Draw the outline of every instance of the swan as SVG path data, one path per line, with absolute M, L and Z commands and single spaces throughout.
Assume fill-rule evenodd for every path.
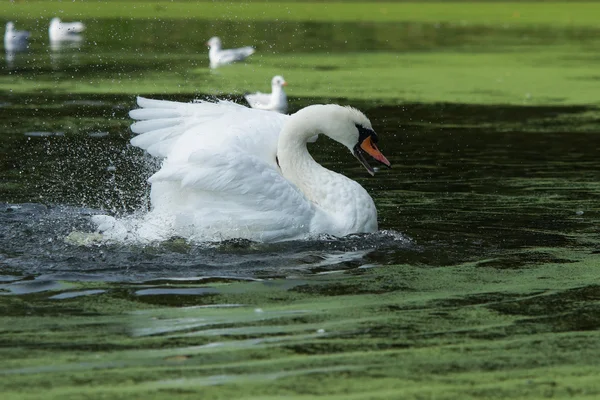
M 288 84 L 282 76 L 276 75 L 278 76 L 273 77 L 271 82 L 272 92 L 269 94 L 259 92 L 251 94 L 247 94 L 244 96 L 249 105 L 253 108 L 275 111 L 282 113 L 286 113 L 288 108 L 287 103 L 287 96 L 282 87 Z
M 9 52 L 12 51 L 17 51 L 24 50 L 27 46 L 28 39 L 31 34 L 27 31 L 22 31 L 16 30 L 13 22 L 9 22 L 6 24 L 4 40 L 5 51 Z
M 312 158 L 307 148 L 307 142 L 317 134 L 324 134 L 347 147 L 373 176 L 375 170 L 367 163 L 366 154 L 389 168 L 390 163 L 377 147 L 378 138 L 366 116 L 354 108 L 335 105 L 311 105 L 291 115 L 287 115 L 249 108 L 229 101 L 185 103 L 137 97 L 138 108 L 130 111 L 130 117 L 137 121 L 131 125 L 132 132 L 138 135 L 131 139 L 131 144 L 162 160 L 161 168 L 149 178 L 151 210 L 141 217 L 118 220 L 110 216 L 100 215 L 91 218 L 106 240 L 146 242 L 161 241 L 177 236 L 193 241 L 215 241 L 238 238 L 267 242 L 301 239 L 320 234 L 329 234 L 341 237 L 353 233 L 377 231 L 377 213 L 373 200 L 364 188 L 355 181 L 323 167 Z
M 81 36 L 78 34 L 85 30 L 85 25 L 81 22 L 62 22 L 59 17 L 55 17 L 51 19 L 49 27 L 49 38 L 51 42 L 62 41 L 68 41 L 81 40 Z
M 206 43 L 209 47 L 209 52 L 210 68 L 216 68 L 219 66 L 229 64 L 237 61 L 241 61 L 253 54 L 255 51 L 254 47 L 249 46 L 233 49 L 228 49 L 224 50 L 221 48 L 222 44 L 219 37 L 213 37 Z

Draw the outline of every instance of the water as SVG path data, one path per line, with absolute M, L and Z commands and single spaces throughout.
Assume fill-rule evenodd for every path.
M 183 244 L 175 241 L 157 249 L 94 246 L 91 250 L 65 243 L 65 238 L 73 231 L 92 232 L 89 215 L 106 212 L 121 215 L 146 211 L 148 186 L 145 180 L 157 166 L 138 150 L 127 146 L 129 119 L 119 118 L 112 128 L 101 125 L 110 110 L 124 108 L 127 100 L 117 98 L 111 106 L 109 96 L 96 96 L 91 106 L 79 100 L 55 97 L 66 117 L 53 117 L 54 125 L 74 114 L 90 122 L 69 135 L 31 135 L 29 131 L 15 135 L 15 145 L 21 152 L 12 154 L 18 167 L 4 172 L 7 176 L 18 173 L 14 183 L 6 186 L 3 197 L 13 200 L 3 206 L 2 219 L 4 254 L 19 253 L 20 257 L 5 257 L 6 266 L 34 265 L 35 270 L 103 272 L 126 280 L 131 276 L 155 278 L 155 273 L 176 277 L 189 275 L 284 276 L 287 269 L 311 271 L 310 265 L 315 262 L 322 266 L 324 258 L 361 250 L 366 254 L 345 263 L 351 266 L 383 259 L 382 264 L 417 262 L 435 266 L 459 263 L 526 246 L 546 246 L 567 245 L 569 232 L 592 228 L 597 216 L 593 178 L 598 167 L 595 133 L 558 132 L 545 128 L 540 132 L 523 132 L 524 119 L 543 122 L 548 114 L 579 115 L 588 111 L 585 107 L 561 108 L 529 108 L 525 114 L 512 107 L 438 106 L 407 105 L 395 107 L 372 107 L 363 104 L 382 137 L 381 146 L 393 165 L 393 169 L 380 171 L 374 178 L 369 177 L 353 157 L 327 139 L 312 147 L 316 158 L 327 167 L 344 172 L 368 188 L 377 203 L 381 229 L 387 233 L 363 238 L 268 245 L 240 242 L 232 245 L 238 250 L 232 256 L 229 245 L 209 244 L 205 246 Z M 31 114 L 15 112 L 15 120 L 35 120 Z M 34 113 L 44 119 L 48 115 L 38 107 Z M 536 122 L 528 122 L 527 129 L 536 129 Z M 141 258 L 146 260 L 143 268 L 136 268 Z
M 382 105 L 379 100 L 352 103 L 368 115 L 380 137 L 380 147 L 394 167 L 370 177 L 352 156 L 333 142 L 322 139 L 310 149 L 319 162 L 360 182 L 372 195 L 379 211 L 380 233 L 270 244 L 235 241 L 191 244 L 177 238 L 151 246 L 100 244 L 79 245 L 65 239 L 73 232 L 93 232 L 90 216 L 99 212 L 120 215 L 144 212 L 148 207 L 146 179 L 158 165 L 130 145 L 128 110 L 134 107 L 134 95 L 97 94 L 42 91 L 3 93 L 0 176 L 0 299 L 3 365 L 0 374 L 12 377 L 3 386 L 11 395 L 34 394 L 48 384 L 51 396 L 106 395 L 121 385 L 144 395 L 160 390 L 180 394 L 248 395 L 369 393 L 423 388 L 422 380 L 431 377 L 442 386 L 461 379 L 488 396 L 490 382 L 513 381 L 536 393 L 545 390 L 543 367 L 565 377 L 557 391 L 569 385 L 592 388 L 590 369 L 598 355 L 598 248 L 600 144 L 595 107 L 538 107 L 425 104 Z M 51 52 L 41 40 L 1 70 L 32 83 L 69 79 L 70 74 L 93 79 L 102 73 L 134 81 L 139 73 L 181 70 L 189 61 L 203 67 L 206 56 L 177 47 L 186 31 L 193 42 L 198 48 L 215 28 L 183 20 L 184 30 L 166 21 L 105 21 L 89 22 L 85 43 Z M 342 32 L 353 32 L 350 44 L 342 43 L 329 24 L 221 24 L 236 42 L 271 39 L 278 32 L 273 52 L 290 52 L 300 44 L 316 52 L 361 50 L 366 43 L 383 51 L 454 49 L 461 51 L 495 42 L 499 33 L 480 28 L 405 24 L 341 25 Z M 538 44 L 557 44 L 588 37 L 585 32 L 571 29 L 557 36 L 535 28 L 525 33 Z M 181 94 L 155 96 L 189 102 L 202 91 L 196 86 Z M 292 111 L 322 99 L 290 98 Z M 521 30 L 507 30 L 504 47 L 524 35 Z M 406 41 L 389 41 L 380 34 L 391 29 Z M 152 40 L 155 32 L 169 32 L 172 43 Z M 116 32 L 113 38 L 99 33 L 103 30 Z

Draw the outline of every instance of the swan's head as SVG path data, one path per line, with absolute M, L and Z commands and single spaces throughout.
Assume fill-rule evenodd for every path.
M 6 25 L 6 32 L 9 32 L 14 30 L 14 23 L 12 22 L 8 22 Z
M 374 175 L 374 170 L 367 161 L 367 155 L 390 169 L 392 165 L 377 147 L 378 137 L 373 129 L 370 121 L 363 113 L 356 109 L 351 107 L 333 106 L 331 115 L 335 118 L 336 123 L 330 124 L 329 128 L 330 132 L 323 132 L 335 140 L 345 145 L 367 170 L 372 175 Z
M 292 171 L 288 167 L 294 168 L 293 163 L 294 157 L 298 157 L 298 153 L 307 151 L 306 144 L 313 141 L 316 135 L 323 134 L 347 147 L 353 155 L 357 158 L 370 174 L 374 176 L 374 170 L 367 161 L 367 155 L 389 168 L 392 167 L 390 163 L 377 147 L 378 138 L 368 118 L 361 112 L 351 107 L 345 107 L 333 104 L 327 105 L 312 105 L 304 108 L 291 115 L 284 123 L 279 136 L 277 151 L 282 171 L 286 174 L 285 170 Z
M 287 86 L 287 82 L 285 80 L 282 76 L 277 75 L 272 78 L 272 87 L 280 87 Z
M 61 23 L 61 22 L 60 18 L 56 17 L 55 17 L 51 19 L 50 24 L 52 26 L 56 25 Z
M 216 48 L 220 49 L 221 47 L 221 41 L 219 37 L 213 37 L 209 39 L 206 44 L 211 48 Z
M 389 168 L 392 167 L 390 163 L 377 147 L 378 138 L 368 118 L 361 112 L 353 108 L 331 104 L 329 105 L 312 105 L 304 108 L 292 115 L 285 124 L 280 136 L 278 149 L 285 148 L 288 142 L 300 141 L 307 142 L 316 135 L 323 134 L 346 146 L 372 176 L 375 170 L 367 163 L 367 155 Z

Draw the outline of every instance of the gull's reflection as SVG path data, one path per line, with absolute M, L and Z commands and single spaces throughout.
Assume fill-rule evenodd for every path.
M 17 54 L 27 52 L 28 48 L 27 46 L 22 46 L 24 47 L 13 47 L 10 49 L 6 48 L 5 57 L 6 64 L 8 68 L 14 68 L 16 59 L 18 58 Z
M 70 35 L 68 40 L 50 41 L 50 60 L 53 69 L 61 69 L 65 64 L 74 65 L 79 64 L 79 56 L 81 48 L 83 44 L 83 37 L 79 35 Z
M 72 35 L 65 39 L 59 40 L 54 40 L 50 41 L 50 49 L 53 51 L 58 51 L 70 49 L 79 49 L 83 41 L 83 36 L 79 35 Z

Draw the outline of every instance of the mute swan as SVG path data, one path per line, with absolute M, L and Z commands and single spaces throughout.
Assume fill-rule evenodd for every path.
M 30 35 L 29 31 L 22 31 L 16 30 L 13 22 L 8 22 L 5 29 L 4 44 L 6 52 L 24 50 L 27 46 L 27 42 Z
M 221 50 L 222 43 L 219 37 L 213 37 L 206 43 L 209 47 L 209 52 L 210 68 L 216 68 L 219 66 L 229 64 L 237 61 L 241 61 L 253 54 L 256 50 L 250 46 L 234 49 Z
M 323 233 L 340 236 L 361 232 L 377 231 L 377 212 L 373 201 L 365 189 L 356 182 L 317 163 L 307 151 L 307 141 L 316 134 L 324 134 L 346 146 L 373 176 L 374 171 L 365 158 L 366 153 L 389 168 L 391 164 L 377 148 L 377 137 L 367 117 L 356 109 L 334 105 L 312 105 L 290 115 L 252 109 L 228 101 L 184 103 L 149 99 L 137 97 L 139 108 L 131 111 L 130 117 L 139 121 L 131 124 L 131 130 L 138 135 L 131 139 L 131 144 L 145 150 L 151 155 L 163 159 L 161 169 L 149 178 L 151 185 L 151 210 L 139 220 L 123 221 L 104 215 L 95 216 L 93 220 L 106 239 L 148 241 L 156 241 L 178 236 L 197 241 L 213 241 L 235 238 L 244 238 L 257 241 L 270 242 L 304 238 Z
M 287 86 L 287 83 L 283 77 L 278 75 L 272 78 L 271 84 L 272 86 L 272 92 L 269 94 L 259 92 L 251 94 L 248 94 L 244 96 L 249 105 L 253 108 L 275 111 L 282 113 L 287 113 L 287 97 L 283 89 L 283 86 Z
M 85 25 L 81 22 L 62 22 L 59 17 L 54 17 L 51 21 L 49 27 L 49 38 L 51 42 L 62 41 L 68 41 L 81 40 L 81 36 L 78 34 L 85 30 Z

